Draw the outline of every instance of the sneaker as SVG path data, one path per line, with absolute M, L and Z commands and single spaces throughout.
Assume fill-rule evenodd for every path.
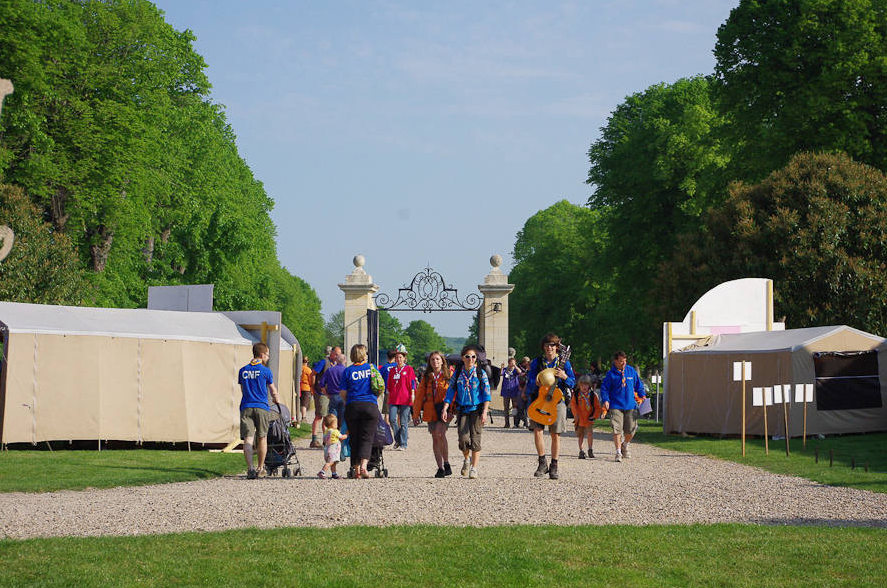
M 257 477 L 257 473 L 255 469 L 249 469 L 247 473 L 247 479 L 256 479 Z
M 471 467 L 469 471 L 469 476 L 468 474 L 469 479 L 477 479 L 478 475 L 475 467 Z
M 322 448 L 322 444 L 318 441 L 316 440 L 312 440 L 309 445 L 309 448 L 315 449 Z
M 257 478 L 264 478 L 268 476 L 267 472 L 265 468 L 260 468 L 256 470 Z
M 578 459 L 586 459 L 586 453 L 583 451 L 585 450 L 580 450 L 578 455 Z
M 470 468 L 470 460 L 468 459 L 464 459 L 462 468 L 461 469 L 461 475 L 464 476 L 468 475 Z
M 558 471 L 558 465 L 555 461 L 550 465 L 549 470 L 549 478 L 553 480 L 557 480 L 559 478 Z
M 442 468 L 438 468 L 438 469 L 434 477 L 437 478 L 444 478 L 446 475 L 445 470 Z
M 449 462 L 445 462 L 444 465 L 444 470 L 445 476 L 450 476 L 452 475 L 452 471 L 451 466 Z
M 325 479 L 327 476 L 325 472 L 325 471 L 322 470 L 318 472 L 317 477 L 321 479 Z
M 632 457 L 631 456 L 629 448 L 629 444 L 625 443 L 623 443 L 621 449 L 622 454 L 624 458 L 628 459 Z
M 392 449 L 394 451 L 402 450 L 401 449 L 401 444 L 398 442 L 397 441 Z
M 331 476 L 331 478 L 336 480 L 340 479 L 340 476 L 336 473 L 332 473 Z
M 549 472 L 549 468 L 545 458 L 540 456 L 538 465 L 536 470 L 534 473 L 534 477 L 541 477 Z
M 623 457 L 621 453 L 619 452 L 617 452 L 614 460 L 616 462 L 621 462 L 623 461 Z

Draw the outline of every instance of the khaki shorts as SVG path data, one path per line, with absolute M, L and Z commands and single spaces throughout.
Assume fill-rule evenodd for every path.
M 615 409 L 610 408 L 609 412 L 613 433 L 623 435 L 627 434 L 633 436 L 637 433 L 638 425 L 636 419 L 636 409 L 627 410 Z
M 329 397 L 325 394 L 319 393 L 314 393 L 314 408 L 315 416 L 320 417 L 326 416 L 329 412 Z
M 481 418 L 482 410 L 479 409 L 471 413 L 459 414 L 457 419 L 458 446 L 461 451 L 469 450 L 474 451 L 481 451 L 482 426 L 482 422 Z
M 251 437 L 263 438 L 267 436 L 270 418 L 269 411 L 261 408 L 249 407 L 241 410 L 240 427 L 241 439 L 245 439 Z
M 557 413 L 555 422 L 548 426 L 549 434 L 560 434 L 565 432 L 567 427 L 566 420 L 567 411 L 564 402 L 559 402 L 557 405 Z M 532 416 L 529 417 L 529 429 L 534 431 L 538 429 L 544 430 L 545 426 L 538 423 L 532 420 Z

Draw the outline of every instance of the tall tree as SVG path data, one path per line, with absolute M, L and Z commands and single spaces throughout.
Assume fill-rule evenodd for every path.
M 414 320 L 409 323 L 404 332 L 411 342 L 412 348 L 409 349 L 410 364 L 417 367 L 425 364 L 425 354 L 437 350 L 447 354 L 451 351 L 446 344 L 442 336 L 438 334 L 432 325 L 423 320 Z
M 843 151 L 858 161 L 868 163 L 880 169 L 887 169 L 887 0 L 742 0 L 717 32 L 715 76 L 721 111 L 729 118 L 728 135 L 737 148 L 737 178 L 758 181 L 771 171 L 783 167 L 794 153 L 801 151 Z
M 749 185 L 739 183 L 732 185 L 728 200 L 705 217 L 704 230 L 685 235 L 675 257 L 664 269 L 659 287 L 660 296 L 685 310 L 699 295 L 720 282 L 752 275 L 774 278 L 776 313 L 786 315 L 788 326 L 802 327 L 826 324 L 846 324 L 876 333 L 887 333 L 887 219 L 887 175 L 873 168 L 853 161 L 844 154 L 805 154 L 794 156 L 785 168 L 775 171 L 759 184 Z

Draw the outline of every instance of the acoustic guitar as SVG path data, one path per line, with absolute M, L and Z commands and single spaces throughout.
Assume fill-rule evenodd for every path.
M 564 396 L 558 385 L 555 373 L 558 369 L 563 369 L 571 353 L 570 347 L 559 344 L 557 361 L 555 367 L 543 369 L 537 374 L 536 381 L 538 388 L 538 395 L 528 408 L 528 417 L 539 424 L 546 426 L 552 425 L 557 419 L 557 405 Z

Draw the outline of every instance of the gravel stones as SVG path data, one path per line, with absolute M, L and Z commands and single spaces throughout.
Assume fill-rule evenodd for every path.
M 532 435 L 525 430 L 485 427 L 477 480 L 460 477 L 461 454 L 456 450 L 455 430 L 448 431 L 453 476 L 436 480 L 430 437 L 424 427 L 414 427 L 407 451 L 383 453 L 391 478 L 362 480 L 322 480 L 310 475 L 322 466 L 322 450 L 307 449 L 307 440 L 298 442 L 297 452 L 306 476 L 246 480 L 246 474 L 211 480 L 129 488 L 41 493 L 0 493 L 0 537 L 134 535 L 256 527 L 371 525 L 419 524 L 473 526 L 525 524 L 679 524 L 733 522 L 772 524 L 887 527 L 887 494 L 829 486 L 803 479 L 774 474 L 734 463 L 674 452 L 643 444 L 642 436 L 632 446 L 632 459 L 616 464 L 609 432 L 595 432 L 595 459 L 580 460 L 573 433 L 563 436 L 558 480 L 532 477 L 537 464 Z

